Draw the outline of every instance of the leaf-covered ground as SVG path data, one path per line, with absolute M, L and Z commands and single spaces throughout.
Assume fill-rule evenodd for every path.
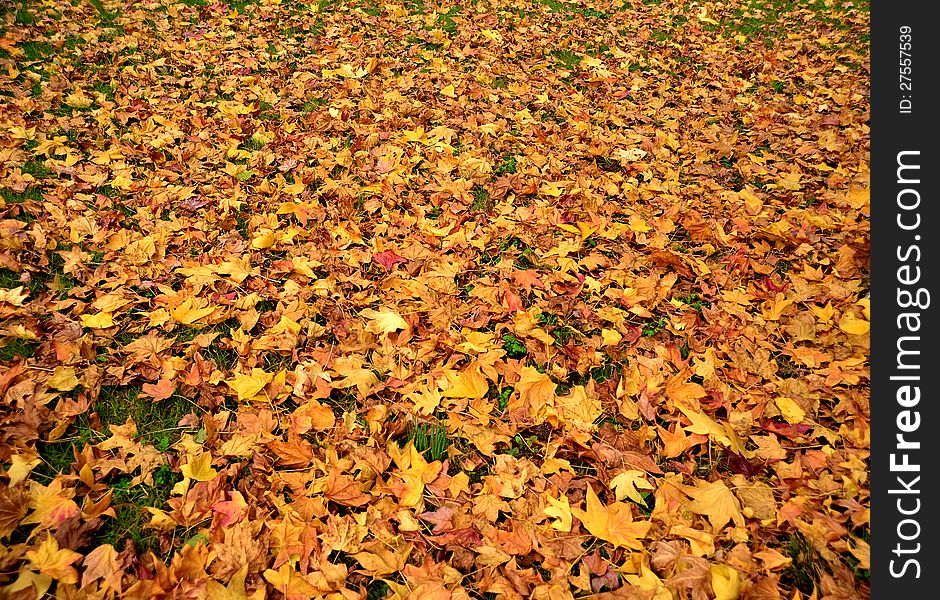
M 753 0 L 712 3 L 642 0 L 584 2 L 484 0 L 439 5 L 419 0 L 283 1 L 2 0 L 0 12 L 0 588 L 9 598 L 582 598 L 867 598 L 869 520 L 868 267 L 869 249 L 868 2 Z

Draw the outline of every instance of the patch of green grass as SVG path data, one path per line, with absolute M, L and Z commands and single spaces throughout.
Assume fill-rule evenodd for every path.
M 556 66 L 561 67 L 567 70 L 576 70 L 579 66 L 582 58 L 575 52 L 571 50 L 555 50 L 550 53 L 556 60 Z
M 659 317 L 658 319 L 650 321 L 643 326 L 642 331 L 642 335 L 646 337 L 652 337 L 658 334 L 666 327 L 668 323 L 666 317 Z
M 496 398 L 497 402 L 497 410 L 499 414 L 505 411 L 508 406 L 508 402 L 511 395 L 514 390 L 510 387 L 502 389 L 499 394 Z
M 53 54 L 53 48 L 48 42 L 28 41 L 22 43 L 21 48 L 23 50 L 25 60 L 32 62 L 33 61 L 39 61 L 52 54 Z
M 276 352 L 264 352 L 262 360 L 263 368 L 269 372 L 277 372 L 291 367 L 292 357 L 290 354 L 283 354 Z
M 446 34 L 454 34 L 457 30 L 457 25 L 453 18 L 455 16 L 462 12 L 462 7 L 459 5 L 453 5 L 447 12 L 440 15 L 437 20 L 437 24 Z
M 491 84 L 493 88 L 498 89 L 505 89 L 508 85 L 508 79 L 503 76 L 497 76 Z
M 794 533 L 787 540 L 782 551 L 791 558 L 793 562 L 781 572 L 781 584 L 793 586 L 808 596 L 818 589 L 821 568 L 821 561 L 817 552 L 810 542 L 800 533 Z
M 153 485 L 140 484 L 131 486 L 131 476 L 123 475 L 118 477 L 111 483 L 112 497 L 112 505 L 115 511 L 115 517 L 106 520 L 104 527 L 96 534 L 97 541 L 102 544 L 110 544 L 121 550 L 127 541 L 132 541 L 137 552 L 158 551 L 158 537 L 156 532 L 148 527 L 151 517 L 146 507 L 166 509 L 172 488 L 183 477 L 164 464 L 153 473 Z
M 43 196 L 41 190 L 35 187 L 31 187 L 22 192 L 16 192 L 8 188 L 3 188 L 0 192 L 0 197 L 2 197 L 4 201 L 10 204 L 21 204 L 28 201 L 43 201 Z
M 615 377 L 619 371 L 619 365 L 611 363 L 590 369 L 590 376 L 597 384 L 601 384 Z
M 498 176 L 509 174 L 515 174 L 517 170 L 517 159 L 515 155 L 507 155 L 509 154 L 503 156 L 502 161 L 493 172 Z
M 148 397 L 142 397 L 140 387 L 119 387 L 110 386 L 102 388 L 98 398 L 92 409 L 100 419 L 103 435 L 109 438 L 111 434 L 110 425 L 122 425 L 127 421 L 128 417 L 132 418 L 137 427 L 137 439 L 143 443 L 152 445 L 161 452 L 167 451 L 179 438 L 182 430 L 177 424 L 186 415 L 193 411 L 193 405 L 184 398 L 175 395 L 168 399 L 158 402 Z
M 509 358 L 518 359 L 525 357 L 527 354 L 527 349 L 522 341 L 512 334 L 507 334 L 503 336 L 503 348 Z
M 433 424 L 421 423 L 423 424 L 413 424 L 411 430 L 410 438 L 413 442 L 416 450 L 424 455 L 427 460 L 432 461 L 437 461 L 447 457 L 447 450 L 451 442 L 443 425 L 437 423 Z
M 0 355 L 0 363 L 6 363 L 11 361 L 18 357 L 27 359 L 33 356 L 37 344 L 18 338 L 10 338 L 5 341 L 0 341 Z
M 373 579 L 368 583 L 366 591 L 366 600 L 379 600 L 386 597 L 390 589 L 387 583 L 378 579 Z
M 88 425 L 87 415 L 80 415 L 69 429 L 71 433 L 57 440 L 51 441 L 41 441 L 36 444 L 42 462 L 32 473 L 41 479 L 41 483 L 46 484 L 60 474 L 68 474 L 75 459 L 75 451 L 80 452 L 87 444 L 96 442 L 96 434 Z
M 302 108 L 302 112 L 309 113 L 314 111 L 321 106 L 322 106 L 328 102 L 324 99 L 318 98 L 313 98 L 305 101 Z
M 38 22 L 38 18 L 33 13 L 26 9 L 25 3 L 24 1 L 23 7 L 16 12 L 14 21 L 16 25 L 27 26 L 33 25 Z
M 489 193 L 485 188 L 478 184 L 477 184 L 472 188 L 473 201 L 470 208 L 475 211 L 487 211 L 491 208 L 489 198 Z
M 687 296 L 681 297 L 677 297 L 677 300 L 689 306 L 701 314 L 703 309 L 712 307 L 709 301 L 703 299 L 695 292 L 690 292 Z
M 521 433 L 517 433 L 512 439 L 512 444 L 506 453 L 514 457 L 531 457 L 540 455 L 539 446 L 539 438 L 535 435 L 531 435 L 525 438 Z
M 24 174 L 28 174 L 37 179 L 42 179 L 52 175 L 52 170 L 46 167 L 43 162 L 36 160 L 29 160 L 22 165 L 21 169 Z M 41 193 L 39 198 L 41 201 Z
M 109 101 L 114 101 L 115 97 L 115 91 L 114 87 L 110 84 L 102 82 L 94 83 L 93 89 L 97 92 L 103 94 Z
M 260 150 L 265 146 L 264 142 L 257 139 L 256 137 L 252 136 L 252 137 L 242 142 L 241 147 L 246 150 L 252 151 L 256 151 Z
M 238 355 L 236 351 L 224 345 L 217 337 L 209 346 L 202 351 L 205 358 L 212 361 L 216 364 L 217 368 L 223 371 L 230 370 L 234 368 L 238 361 Z

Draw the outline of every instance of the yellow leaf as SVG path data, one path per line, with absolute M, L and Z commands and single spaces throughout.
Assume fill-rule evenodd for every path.
M 444 373 L 450 382 L 451 387 L 442 392 L 441 396 L 445 398 L 463 398 L 478 399 L 484 397 L 489 388 L 486 379 L 478 367 L 473 367 L 461 372 L 449 370 Z
M 740 505 L 738 500 L 727 486 L 721 480 L 710 483 L 706 483 L 698 487 L 689 494 L 694 500 L 687 506 L 692 512 L 706 516 L 711 524 L 714 532 L 720 531 L 732 519 L 737 526 L 744 526 L 744 518 L 740 511 Z
M 260 274 L 260 270 L 253 270 L 247 256 L 243 258 L 234 258 L 222 263 L 216 268 L 216 272 L 221 275 L 228 275 L 236 283 L 242 283 L 247 277 Z
M 68 95 L 65 102 L 70 107 L 81 109 L 87 108 L 91 106 L 93 102 L 92 98 L 84 94 L 82 90 Z
M 520 372 L 520 379 L 515 388 L 519 395 L 521 400 L 528 403 L 532 408 L 534 413 L 544 406 L 554 406 L 556 397 L 555 392 L 556 385 L 547 374 L 543 373 L 532 367 L 521 367 Z
M 725 445 L 730 445 L 730 439 L 727 437 L 725 429 L 706 414 L 684 408 L 680 406 L 679 410 L 693 423 L 683 428 L 688 432 L 712 437 L 717 441 Z
M 589 532 L 594 536 L 618 546 L 639 551 L 643 549 L 643 544 L 638 540 L 645 538 L 652 524 L 650 521 L 643 521 L 633 522 L 631 506 L 621 502 L 615 502 L 608 506 L 602 505 L 592 488 L 588 485 L 585 510 L 572 509 L 572 513 L 579 518 Z
M 805 412 L 793 399 L 786 397 L 778 397 L 773 400 L 786 421 L 792 424 L 798 424 L 802 422 L 805 416 Z
M 37 456 L 31 458 L 27 455 L 15 454 L 10 459 L 11 465 L 7 470 L 7 475 L 9 478 L 9 486 L 12 487 L 18 483 L 25 480 L 29 475 L 33 468 L 42 462 L 41 458 Z
M 75 388 L 79 383 L 74 367 L 62 366 L 57 366 L 53 371 L 52 376 L 47 380 L 47 384 L 51 387 L 59 391 L 69 391 Z
M 270 248 L 275 245 L 276 235 L 274 231 L 269 229 L 264 229 L 252 239 L 252 247 L 259 250 L 262 250 Z
M 378 382 L 378 378 L 372 370 L 361 368 L 359 369 L 352 369 L 344 371 L 345 375 L 343 379 L 332 384 L 334 388 L 343 389 L 355 386 L 362 397 L 366 396 L 371 388 Z
M 847 313 L 843 315 L 838 324 L 840 329 L 844 332 L 851 335 L 863 335 L 868 333 L 870 329 L 870 322 L 862 319 L 857 319 L 852 315 Z
M 112 315 L 106 312 L 102 312 L 92 315 L 82 315 L 80 316 L 83 326 L 92 329 L 103 329 L 111 327 L 115 325 Z
M 870 312 L 871 310 L 870 303 L 871 305 L 870 298 L 863 298 L 856 303 L 857 305 L 862 306 L 862 313 L 866 320 L 870 320 Z
M 730 566 L 724 565 L 712 565 L 710 569 L 712 590 L 715 594 L 715 600 L 737 600 L 740 594 L 740 581 L 738 572 Z
M 715 553 L 714 536 L 708 532 L 681 525 L 674 525 L 669 532 L 669 536 L 679 536 L 684 538 L 689 541 L 692 553 L 697 556 L 707 557 Z
M 211 465 L 212 457 L 209 452 L 203 452 L 196 456 L 191 456 L 188 462 L 180 467 L 181 473 L 186 477 L 198 481 L 209 481 L 215 478 L 218 473 Z
M 637 215 L 631 215 L 628 220 L 628 224 L 631 230 L 639 232 L 644 233 L 651 231 L 652 229 L 646 222 L 643 218 Z
M 584 431 L 588 431 L 594 429 L 594 422 L 600 417 L 603 412 L 600 399 L 596 393 L 588 394 L 585 386 L 573 386 L 570 394 L 566 396 L 559 396 L 555 398 L 558 410 L 565 421 Z
M 212 306 L 201 307 L 197 307 L 196 302 L 191 298 L 187 298 L 178 306 L 170 311 L 172 318 L 180 324 L 190 325 L 211 314 L 214 310 Z
M 602 339 L 602 347 L 609 346 L 616 346 L 622 339 L 622 335 L 618 331 L 611 329 L 602 329 L 601 333 Z
M 616 499 L 619 501 L 627 498 L 641 505 L 647 505 L 639 491 L 640 489 L 649 490 L 655 489 L 655 486 L 650 483 L 646 480 L 644 472 L 637 470 L 629 470 L 621 472 L 610 481 L 610 486 L 615 489 Z
M 19 286 L 12 289 L 0 289 L 0 302 L 6 302 L 18 307 L 22 306 L 24 301 L 28 298 L 28 293 L 24 292 L 24 286 Z
M 274 373 L 267 373 L 263 369 L 253 368 L 250 374 L 235 374 L 234 378 L 224 382 L 237 393 L 239 401 L 249 401 L 260 393 L 265 386 L 273 381 L 274 377 Z
M 572 516 L 570 504 L 566 495 L 563 492 L 558 500 L 554 499 L 551 494 L 546 492 L 543 497 L 550 504 L 542 510 L 545 515 L 555 519 L 551 524 L 552 528 L 566 533 L 571 531 L 572 523 Z
M 408 323 L 397 313 L 393 311 L 385 309 L 378 311 L 371 309 L 360 310 L 360 314 L 370 320 L 366 328 L 367 331 L 379 335 L 391 333 L 400 330 L 404 330 L 409 327 Z
M 60 549 L 57 539 L 50 535 L 41 543 L 37 549 L 27 551 L 26 555 L 33 569 L 63 583 L 75 583 L 79 581 L 78 573 L 71 565 L 84 556 L 69 549 Z
M 289 194 L 294 195 L 299 195 L 307 188 L 303 181 L 298 179 L 295 183 L 284 186 L 283 191 Z
M 446 86 L 440 90 L 440 94 L 452 98 L 456 98 L 455 88 L 453 84 L 451 84 Z
M 47 575 L 27 570 L 21 570 L 16 580 L 11 584 L 1 589 L 9 596 L 14 596 L 14 592 L 24 590 L 32 586 L 35 592 L 35 599 L 38 600 L 45 597 L 48 590 L 52 583 L 52 578 Z

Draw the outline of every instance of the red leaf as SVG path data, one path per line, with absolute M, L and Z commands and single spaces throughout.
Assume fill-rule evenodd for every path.
M 379 263 L 387 270 L 392 270 L 395 264 L 408 262 L 407 260 L 389 249 L 385 251 L 373 254 L 373 261 Z

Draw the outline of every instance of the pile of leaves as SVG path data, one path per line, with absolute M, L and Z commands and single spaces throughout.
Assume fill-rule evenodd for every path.
M 868 2 L 751 0 L 710 3 L 646 0 L 323 1 L 305 4 L 279 0 L 3 0 L 0 11 L 0 587 L 9 598 L 553 598 L 847 598 L 868 596 L 869 540 L 869 77 Z

